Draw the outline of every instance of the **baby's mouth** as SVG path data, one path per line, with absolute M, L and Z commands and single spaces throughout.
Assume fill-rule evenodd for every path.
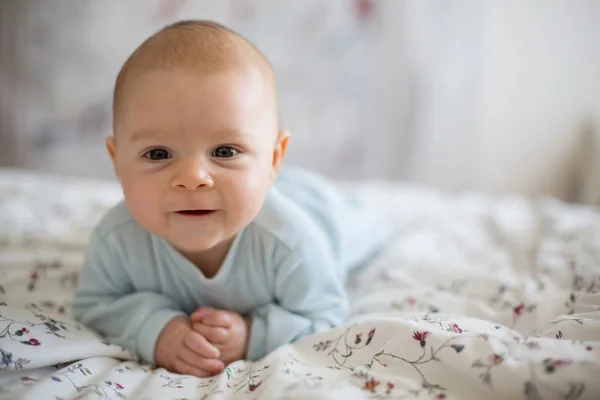
M 181 210 L 176 212 L 181 215 L 192 216 L 202 216 L 209 215 L 215 212 L 217 210 Z

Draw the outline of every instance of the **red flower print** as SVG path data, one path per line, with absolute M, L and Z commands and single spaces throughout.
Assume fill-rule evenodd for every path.
M 432 333 L 428 331 L 415 331 L 413 334 L 413 339 L 419 341 L 421 347 L 424 347 L 426 343 L 426 338 Z
M 33 338 L 31 338 L 30 340 L 29 338 L 28 344 L 32 345 L 33 346 L 39 346 L 41 344 L 37 339 Z
M 394 384 L 390 382 L 389 381 L 386 385 L 386 394 L 389 394 L 394 387 Z
M 494 365 L 498 365 L 502 363 L 504 359 L 501 355 L 494 353 L 493 353 L 488 356 L 489 361 Z
M 117 383 L 115 384 L 117 388 L 123 390 L 121 389 L 125 389 L 124 388 L 121 384 Z
M 572 360 L 566 359 L 557 359 L 559 360 L 554 360 L 552 364 L 555 366 L 561 366 L 570 365 L 572 362 Z
M 455 323 L 451 323 L 450 326 L 451 330 L 455 332 L 455 333 L 459 333 L 459 334 L 463 332 L 463 330 Z
M 25 334 L 29 333 L 29 332 L 26 328 L 22 328 L 21 331 L 24 335 Z
M 447 397 L 445 393 L 440 393 L 434 398 L 437 400 L 443 400 L 447 398 L 445 397 Z
M 558 359 L 554 360 L 550 359 L 549 359 L 544 360 L 544 361 L 546 373 L 553 373 L 556 369 L 558 367 L 566 366 L 572 364 L 572 360 L 568 359 Z
M 183 388 L 183 386 L 177 386 L 177 388 Z
M 590 345 L 589 345 L 585 347 L 586 351 L 592 351 L 593 349 L 594 348 Z
M 413 334 L 413 338 L 418 341 L 426 340 L 426 339 L 431 333 L 432 332 L 426 331 L 422 331 L 424 332 L 419 331 L 415 331 Z
M 356 333 L 355 344 L 357 345 L 362 341 L 361 336 L 362 338 L 362 333 L 358 333 L 357 335 Z
M 408 297 L 406 300 L 406 301 L 408 304 L 409 305 L 414 305 L 416 303 L 416 299 L 413 297 Z
M 249 384 L 249 391 L 252 392 L 256 390 L 262 383 L 262 381 L 261 381 L 257 384 Z
M 368 380 L 364 383 L 363 390 L 366 390 L 371 392 L 374 393 L 376 388 L 380 383 L 380 381 L 376 381 L 374 378 L 370 378 L 372 379 Z
M 375 328 L 370 331 L 369 331 L 367 340 L 365 344 L 365 345 L 369 345 L 372 340 L 373 337 L 375 333 L 376 329 Z
M 522 303 L 515 307 L 513 311 L 515 316 L 517 317 L 520 316 L 525 308 L 525 305 Z

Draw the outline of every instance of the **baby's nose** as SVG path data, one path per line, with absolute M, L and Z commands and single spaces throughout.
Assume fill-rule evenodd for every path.
M 188 165 L 182 166 L 172 180 L 172 187 L 178 189 L 197 190 L 195 189 L 206 187 L 211 187 L 214 185 L 214 181 L 207 168 L 199 163 L 189 163 Z

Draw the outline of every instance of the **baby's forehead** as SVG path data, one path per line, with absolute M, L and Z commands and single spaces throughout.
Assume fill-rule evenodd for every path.
M 115 87 L 113 103 L 113 114 L 117 119 L 122 103 L 127 94 L 131 82 L 148 71 L 159 70 L 185 71 L 208 75 L 230 70 L 242 70 L 250 68 L 258 72 L 264 82 L 262 88 L 273 92 L 276 98 L 275 78 L 272 67 L 262 53 L 248 41 L 236 33 L 217 23 L 204 21 L 186 21 L 169 26 L 149 38 L 137 48 L 125 63 L 118 76 Z

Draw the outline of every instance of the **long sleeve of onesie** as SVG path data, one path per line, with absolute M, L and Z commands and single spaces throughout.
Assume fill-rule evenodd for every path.
M 348 304 L 345 291 L 330 250 L 325 248 L 325 241 L 311 238 L 313 240 L 304 240 L 285 257 L 275 270 L 273 284 L 275 301 L 257 308 L 252 313 L 249 345 L 246 356 L 251 360 L 259 359 L 283 344 L 289 343 L 307 335 L 340 325 L 348 316 Z
M 164 294 L 147 291 L 135 291 L 126 269 L 121 263 L 118 256 L 112 253 L 97 231 L 92 236 L 80 278 L 80 283 L 72 305 L 75 318 L 104 336 L 109 341 L 129 349 L 141 357 L 144 362 L 154 363 L 154 351 L 156 342 L 160 333 L 168 321 L 176 316 L 185 314 L 174 299 Z

